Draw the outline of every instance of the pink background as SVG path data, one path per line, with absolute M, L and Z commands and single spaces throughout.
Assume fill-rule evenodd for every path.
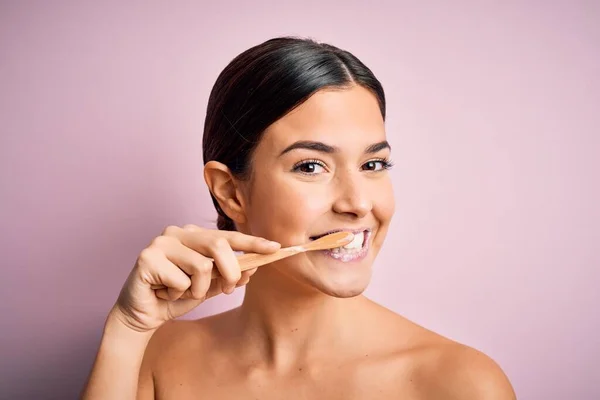
M 104 318 L 140 250 L 167 225 L 191 223 L 212 227 L 215 215 L 202 179 L 201 145 L 202 125 L 209 91 L 221 69 L 238 53 L 270 37 L 286 34 L 309 36 L 349 49 L 366 62 L 383 82 L 389 102 L 387 126 L 397 168 L 393 171 L 398 211 L 367 295 L 428 328 L 481 349 L 498 361 L 512 380 L 520 399 L 600 399 L 600 256 L 598 172 L 600 168 L 600 3 L 592 1 L 515 2 L 438 2 L 303 1 L 284 6 L 282 1 L 226 2 L 61 2 L 5 1 L 0 4 L 0 202 L 2 270 L 0 352 L 1 398 L 76 398 L 93 359 Z M 193 316 L 207 315 L 236 306 L 242 292 L 203 304 Z

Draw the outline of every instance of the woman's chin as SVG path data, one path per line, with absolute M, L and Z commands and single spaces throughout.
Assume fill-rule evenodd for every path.
M 352 298 L 361 295 L 366 289 L 367 285 L 362 286 L 346 287 L 341 287 L 327 288 L 327 290 L 321 290 L 326 294 L 332 297 L 339 298 Z
M 277 272 L 292 278 L 292 281 L 300 282 L 312 289 L 332 297 L 341 298 L 351 298 L 362 294 L 368 286 L 371 280 L 372 271 L 371 266 L 373 260 L 368 257 L 351 262 L 346 262 L 325 257 L 316 254 L 310 259 L 304 258 L 301 263 L 295 264 L 290 263 L 278 265 Z
M 369 285 L 371 277 L 370 271 L 361 271 L 361 273 L 345 274 L 335 274 L 326 276 L 322 276 L 317 285 L 317 289 L 330 296 L 338 298 L 351 298 L 362 294 Z

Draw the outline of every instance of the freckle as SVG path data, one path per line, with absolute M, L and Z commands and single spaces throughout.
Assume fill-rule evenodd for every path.
M 300 373 L 302 370 L 302 368 L 299 368 Z

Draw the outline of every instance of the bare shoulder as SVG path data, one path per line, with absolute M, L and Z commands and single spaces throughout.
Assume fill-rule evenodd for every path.
M 515 400 L 516 396 L 507 377 L 501 368 L 491 357 L 476 349 L 457 342 L 421 327 L 418 326 L 414 329 L 418 332 L 413 351 L 415 380 L 424 398 L 439 399 L 437 398 L 468 400 Z
M 214 329 L 215 321 L 219 319 L 220 315 L 217 315 L 196 320 L 173 320 L 168 322 L 163 325 L 155 332 L 150 341 L 146 350 L 145 358 L 147 366 L 155 372 L 159 369 L 170 370 L 180 370 L 184 365 L 186 360 L 193 354 L 201 354 L 205 357 L 211 356 L 206 350 L 214 340 L 215 336 Z
M 422 379 L 427 383 L 426 387 L 429 395 L 433 398 L 459 399 L 464 400 L 474 399 L 489 400 L 513 400 L 517 398 L 507 377 L 499 365 L 487 355 L 471 347 L 444 339 L 438 344 L 433 346 L 428 350 L 431 363 L 423 368 Z
M 151 355 L 163 356 L 167 354 L 172 356 L 179 353 L 188 354 L 208 345 L 214 337 L 213 328 L 215 321 L 219 319 L 222 315 L 215 315 L 195 320 L 174 320 L 167 322 L 163 325 L 154 333 L 146 351 Z
M 211 337 L 209 318 L 205 320 L 194 321 L 178 320 L 167 322 L 154 333 L 146 349 L 140 369 L 137 398 L 142 399 L 152 399 L 163 396 L 165 388 L 184 379 L 190 379 L 186 374 L 192 374 L 196 372 L 193 360 L 205 358 L 207 354 L 205 350 L 206 339 Z M 201 365 L 205 364 L 195 363 Z
M 162 325 L 153 335 L 148 345 L 147 353 L 154 354 L 158 356 L 175 351 L 179 351 L 184 346 L 189 348 L 191 339 L 201 330 L 196 321 L 180 320 L 172 320 Z
M 423 327 L 395 313 L 384 312 L 385 327 L 387 348 L 386 352 L 391 356 L 390 362 L 385 364 L 386 369 L 396 371 L 396 392 L 404 394 L 408 386 L 414 398 L 458 400 L 515 400 L 516 396 L 507 377 L 499 365 L 490 357 L 478 350 L 447 338 Z

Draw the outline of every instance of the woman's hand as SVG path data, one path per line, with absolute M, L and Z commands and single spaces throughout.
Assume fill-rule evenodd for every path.
M 256 269 L 241 272 L 234 250 L 265 254 L 270 254 L 280 249 L 280 244 L 237 232 L 205 229 L 192 225 L 187 225 L 182 228 L 171 226 L 165 229 L 162 235 L 155 238 L 148 247 L 141 251 L 136 263 L 122 289 L 117 302 L 111 312 L 111 316 L 118 319 L 131 329 L 141 332 L 153 331 L 165 322 L 185 314 L 209 298 L 222 293 L 231 294 L 236 287 L 245 285 Z M 212 268 L 217 268 L 222 276 L 211 280 Z M 153 286 L 164 286 L 164 289 L 152 290 Z

